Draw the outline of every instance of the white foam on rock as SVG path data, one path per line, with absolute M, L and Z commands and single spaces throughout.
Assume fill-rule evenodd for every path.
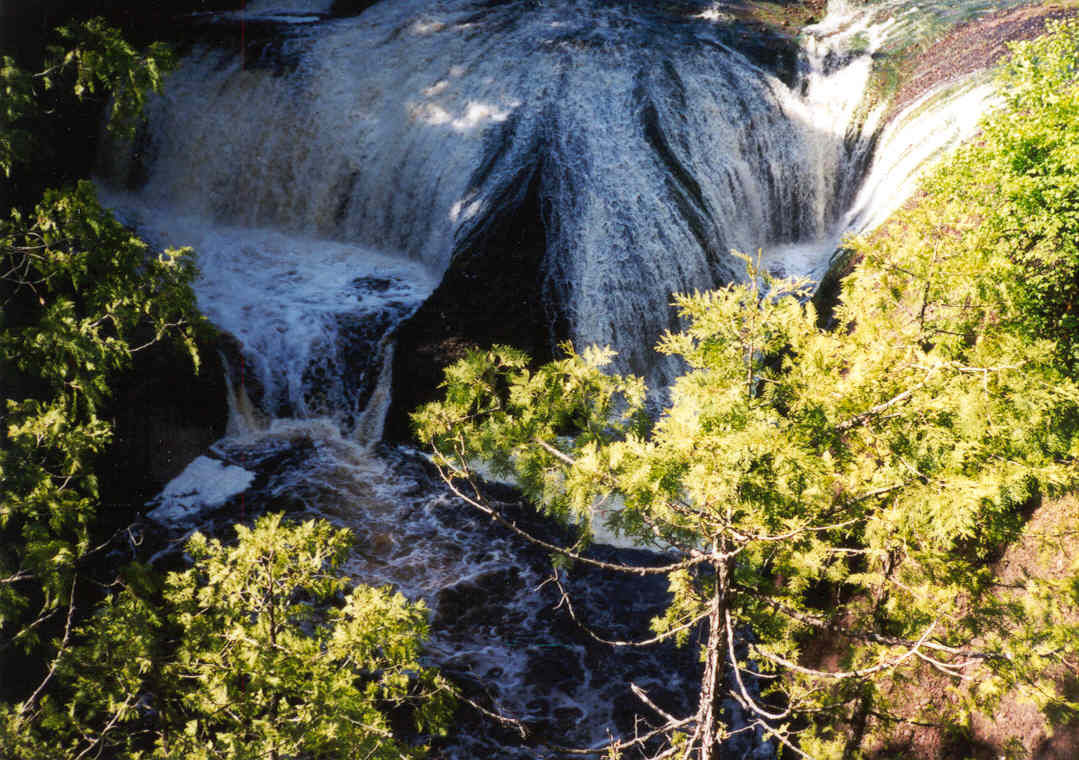
M 174 525 L 194 519 L 207 511 L 221 507 L 230 499 L 248 489 L 254 480 L 256 474 L 243 468 L 206 456 L 199 456 L 189 464 L 181 474 L 169 482 L 153 503 L 160 504 L 146 515 L 154 521 L 168 525 Z

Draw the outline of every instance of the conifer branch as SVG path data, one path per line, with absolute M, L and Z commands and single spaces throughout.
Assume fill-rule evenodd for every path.
M 865 411 L 855 415 L 836 425 L 836 430 L 842 432 L 864 424 L 869 420 L 906 400 L 919 390 L 928 384 L 929 375 L 924 380 L 886 401 L 876 405 Z
M 604 569 L 631 575 L 661 575 L 698 565 L 711 559 L 710 555 L 694 557 L 678 562 L 660 566 L 638 566 L 607 562 L 588 557 L 565 547 L 545 541 L 521 528 L 514 522 L 505 517 L 502 513 L 479 498 L 470 497 L 457 487 L 454 476 L 450 474 L 440 465 L 436 463 L 436 467 L 442 479 L 455 495 L 490 517 L 504 527 L 533 544 L 573 560 Z M 457 475 L 475 486 L 470 473 L 466 475 Z M 448 462 L 444 455 L 435 447 L 436 454 L 443 460 Z

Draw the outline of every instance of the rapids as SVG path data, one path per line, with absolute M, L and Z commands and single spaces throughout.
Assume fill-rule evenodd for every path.
M 933 90 L 893 118 L 867 95 L 877 56 L 938 25 L 983 12 L 1002 3 L 830 3 L 826 19 L 787 41 L 794 69 L 742 46 L 746 32 L 717 3 L 583 0 L 383 0 L 353 18 L 334 18 L 329 0 L 257 0 L 241 12 L 207 18 L 163 95 L 150 103 L 148 124 L 133 147 L 114 146 L 102 160 L 100 188 L 106 203 L 153 244 L 195 247 L 201 272 L 195 289 L 203 312 L 235 341 L 243 372 L 230 378 L 230 432 L 149 505 L 155 518 L 176 532 L 272 509 L 312 511 L 354 528 L 359 541 L 348 571 L 359 581 L 391 584 L 433 608 L 431 658 L 478 700 L 525 721 L 536 734 L 524 744 L 509 730 L 468 715 L 437 751 L 442 758 L 546 758 L 550 742 L 586 745 L 635 730 L 634 715 L 642 711 L 623 686 L 633 679 L 675 713 L 690 709 L 697 666 L 692 647 L 627 653 L 592 645 L 567 619 L 547 585 L 548 558 L 504 534 L 446 495 L 416 452 L 378 443 L 390 394 L 394 329 L 422 305 L 459 253 L 520 212 L 530 192 L 538 194 L 543 259 L 537 284 L 549 314 L 577 344 L 609 344 L 619 352 L 621 365 L 662 388 L 679 369 L 650 350 L 661 333 L 677 325 L 669 304 L 672 292 L 710 289 L 743 275 L 729 251 L 757 252 L 772 271 L 822 277 L 843 234 L 871 229 L 912 193 L 918 172 L 939 152 L 971 135 L 993 92 L 977 77 Z M 664 587 L 574 570 L 573 584 L 600 630 L 622 638 L 647 633 L 647 619 L 663 606 Z M 742 734 L 736 755 L 770 757 L 771 746 Z M 243 48 L 220 44 L 238 25 L 262 31 Z M 557 530 L 523 513 L 539 532 Z M 598 546 L 598 552 L 642 552 Z

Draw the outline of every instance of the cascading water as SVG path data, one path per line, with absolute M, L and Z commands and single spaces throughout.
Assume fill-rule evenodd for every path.
M 596 0 L 550 3 L 400 0 L 377 4 L 357 18 L 293 25 L 256 59 L 212 48 L 191 54 L 170 81 L 168 94 L 153 105 L 143 164 L 126 169 L 145 178 L 141 198 L 230 225 L 269 226 L 301 234 L 358 243 L 420 262 L 436 275 L 445 270 L 459 245 L 502 215 L 513 213 L 531 179 L 538 181 L 546 231 L 543 297 L 564 316 L 574 342 L 613 345 L 629 369 L 665 379 L 650 348 L 671 323 L 670 293 L 712 287 L 739 275 L 727 252 L 836 238 L 835 225 L 855 187 L 847 128 L 870 68 L 866 54 L 837 71 L 814 71 L 804 97 L 730 47 L 727 23 L 710 15 L 706 4 L 609 3 Z
M 989 90 L 969 87 L 929 94 L 882 129 L 884 110 L 862 102 L 876 52 L 910 24 L 909 3 L 891 2 L 868 9 L 832 2 L 828 17 L 802 34 L 799 76 L 785 79 L 737 49 L 740 31 L 719 3 L 582 0 L 383 0 L 355 18 L 329 18 L 330 2 L 259 2 L 207 24 L 259 24 L 265 35 L 239 53 L 211 44 L 194 46 L 150 110 L 150 121 L 135 150 L 116 149 L 103 168 L 104 199 L 154 244 L 195 246 L 203 273 L 195 288 L 205 314 L 239 343 L 230 434 L 157 497 L 153 517 L 180 530 L 218 510 L 231 521 L 248 511 L 285 508 L 315 511 L 354 528 L 359 542 L 349 569 L 358 581 L 392 584 L 434 608 L 432 658 L 475 697 L 526 721 L 536 731 L 528 749 L 499 727 L 473 720 L 438 750 L 447 758 L 536 757 L 547 739 L 587 745 L 634 729 L 635 705 L 622 686 L 632 678 L 675 713 L 689 709 L 696 666 L 692 648 L 628 655 L 592 645 L 550 606 L 557 599 L 530 591 L 543 581 L 547 559 L 494 530 L 440 492 L 412 453 L 376 447 L 389 392 L 393 329 L 419 307 L 457 256 L 538 196 L 543 256 L 538 286 L 549 310 L 577 344 L 612 344 L 629 368 L 662 385 L 678 369 L 650 351 L 658 336 L 675 324 L 669 303 L 672 292 L 711 288 L 740 276 L 727 251 L 760 251 L 769 269 L 820 277 L 843 232 L 868 228 L 907 197 L 909 179 L 931 154 L 971 133 Z M 626 639 L 663 605 L 664 588 L 583 574 L 575 580 L 598 626 Z M 742 754 L 771 752 L 743 735 Z

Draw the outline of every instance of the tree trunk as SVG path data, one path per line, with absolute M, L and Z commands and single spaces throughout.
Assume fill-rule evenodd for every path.
M 726 562 L 714 563 L 715 574 L 715 589 L 709 614 L 709 633 L 705 656 L 705 668 L 701 686 L 699 712 L 702 725 L 699 760 L 721 760 L 723 754 L 721 744 L 723 733 L 719 728 L 722 713 L 720 699 L 725 673 L 724 665 L 726 646 L 726 614 L 728 590 L 728 568 Z

